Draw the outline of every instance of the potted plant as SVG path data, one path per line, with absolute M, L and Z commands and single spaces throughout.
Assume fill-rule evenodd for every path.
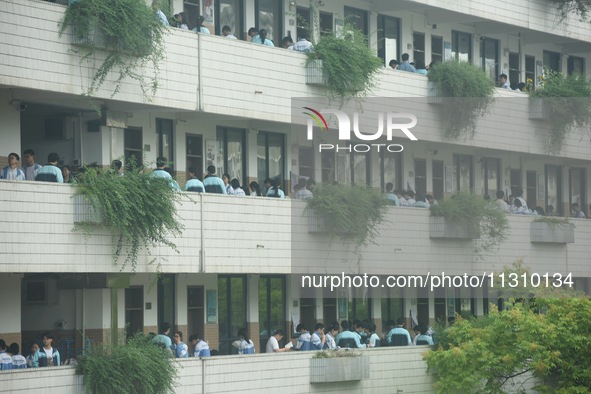
M 351 96 L 366 96 L 375 85 L 377 74 L 382 66 L 382 60 L 375 56 L 373 51 L 368 45 L 367 37 L 360 31 L 347 24 L 338 32 L 322 36 L 314 45 L 314 50 L 308 53 L 308 58 L 306 64 L 308 80 L 308 84 L 318 84 L 323 85 L 329 98 L 338 98 L 342 101 Z
M 124 80 L 130 78 L 138 82 L 144 94 L 149 99 L 148 92 L 154 95 L 157 89 L 159 64 L 164 57 L 164 36 L 166 29 L 156 16 L 154 11 L 147 5 L 145 0 L 78 0 L 68 7 L 59 25 L 60 36 L 69 30 L 80 57 L 80 63 L 96 58 L 99 52 L 106 52 L 101 65 L 96 69 L 89 86 L 83 94 L 93 96 L 113 71 L 116 75 L 111 97 L 118 93 Z M 143 73 L 148 64 L 154 70 L 152 75 L 147 76 Z
M 176 209 L 176 204 L 180 198 L 180 194 L 175 191 L 168 182 L 160 178 L 156 178 L 147 173 L 136 170 L 127 171 L 124 176 L 97 168 L 88 168 L 77 177 L 76 192 L 92 207 L 89 211 L 100 212 L 100 216 L 93 216 L 93 222 L 100 220 L 100 224 L 110 227 L 114 249 L 113 256 L 116 263 L 122 254 L 126 254 L 121 270 L 131 263 L 132 270 L 136 270 L 140 248 L 144 248 L 149 252 L 148 248 L 154 246 L 162 244 L 177 250 L 175 245 L 170 239 L 181 234 L 183 227 L 179 220 Z M 96 226 L 89 225 L 88 221 L 75 223 L 75 229 L 82 229 L 87 235 L 96 230 Z
M 317 352 L 311 360 L 310 367 L 310 383 L 320 383 L 350 381 L 356 381 L 370 378 L 369 361 L 358 352 L 341 350 L 333 351 L 328 350 Z
M 310 229 L 314 232 L 318 232 L 319 224 L 322 233 L 337 236 L 346 241 L 351 239 L 358 246 L 365 245 L 377 235 L 377 227 L 383 221 L 389 202 L 377 189 L 329 183 L 323 183 L 315 188 L 313 198 L 308 201 L 308 210 L 313 220 L 317 220 Z M 314 217 L 321 217 L 320 222 Z
M 538 217 L 531 222 L 530 229 L 530 235 L 531 243 L 557 243 L 559 244 L 574 243 L 574 225 L 568 218 L 541 216 L 543 217 Z
M 539 83 L 536 89 L 530 91 L 530 119 L 539 119 L 544 120 L 543 130 L 546 134 L 545 145 L 548 154 L 558 154 L 562 150 L 565 140 L 570 133 L 577 131 L 588 135 L 591 124 L 591 83 L 582 75 L 573 74 L 568 76 L 546 68 L 543 75 L 539 77 Z
M 451 61 L 434 65 L 430 70 L 428 75 L 429 81 L 433 82 L 433 88 L 438 95 L 443 97 L 441 115 L 445 129 L 445 138 L 455 140 L 460 138 L 469 139 L 475 135 L 477 120 L 486 114 L 493 100 L 494 86 L 492 82 L 479 67 L 466 62 Z
M 466 239 L 477 239 L 475 251 L 478 256 L 486 255 L 503 242 L 508 236 L 509 225 L 505 213 L 486 201 L 481 197 L 471 193 L 463 191 L 448 199 L 430 207 L 431 216 L 430 221 L 430 238 L 437 239 L 445 238 Z

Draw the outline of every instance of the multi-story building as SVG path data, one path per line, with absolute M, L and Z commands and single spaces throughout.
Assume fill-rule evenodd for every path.
M 407 51 L 412 59 L 429 62 L 457 59 L 479 64 L 492 79 L 505 72 L 511 82 L 535 80 L 546 66 L 565 73 L 586 73 L 591 56 L 591 29 L 575 17 L 560 22 L 551 0 L 519 0 L 495 2 L 435 0 L 395 1 L 380 0 L 318 1 L 282 1 L 259 0 L 171 1 L 173 10 L 206 15 L 211 36 L 170 28 L 166 38 L 166 57 L 160 66 L 159 89 L 149 102 L 134 81 L 124 81 L 121 91 L 112 97 L 112 79 L 97 91 L 93 102 L 103 108 L 102 119 L 81 94 L 89 86 L 93 64 L 81 63 L 68 34 L 58 36 L 58 24 L 67 6 L 39 0 L 5 0 L 0 3 L 0 118 L 1 155 L 33 149 L 41 165 L 49 152 L 57 152 L 70 167 L 93 162 L 107 166 L 112 160 L 133 155 L 153 163 L 158 155 L 169 158 L 182 185 L 189 165 L 203 171 L 210 163 L 246 184 L 269 177 L 281 179 L 289 197 L 294 175 L 382 188 L 388 181 L 401 188 L 413 187 L 443 200 L 466 186 L 478 194 L 494 196 L 496 191 L 522 188 L 529 205 L 551 206 L 568 217 L 571 203 L 589 206 L 591 147 L 588 135 L 568 137 L 561 154 L 549 156 L 537 131 L 540 122 L 528 119 L 527 94 L 497 88 L 497 106 L 479 124 L 473 140 L 446 141 L 436 125 L 437 106 L 424 102 L 414 142 L 395 136 L 405 149 L 399 153 L 318 152 L 292 122 L 292 97 L 323 97 L 323 88 L 306 83 L 306 54 L 253 44 L 244 40 L 250 26 L 266 27 L 276 44 L 285 35 L 295 36 L 301 20 L 319 20 L 315 33 L 335 30 L 348 18 L 370 37 L 370 45 L 385 62 Z M 428 272 L 453 275 L 495 273 L 520 258 L 532 273 L 572 273 L 577 289 L 590 291 L 591 222 L 576 220 L 574 243 L 535 243 L 530 239 L 531 216 L 509 215 L 511 234 L 498 250 L 480 260 L 474 253 L 472 241 L 435 239 L 429 237 L 429 213 L 426 209 L 391 207 L 375 243 L 353 253 L 354 247 L 309 230 L 310 222 L 302 200 L 195 195 L 178 206 L 186 230 L 176 241 L 180 254 L 162 247 L 143 257 L 126 285 L 114 285 L 121 269 L 113 264 L 110 232 L 106 228 L 86 239 L 82 233 L 72 231 L 76 221 L 72 185 L 3 180 L 0 184 L 0 206 L 3 234 L 0 240 L 0 338 L 27 344 L 45 331 L 54 331 L 63 351 L 71 355 L 87 341 L 104 340 L 112 326 L 155 333 L 160 322 L 167 321 L 183 332 L 203 334 L 213 348 L 230 354 L 239 327 L 247 327 L 259 351 L 276 328 L 292 331 L 291 323 L 370 318 L 380 327 L 385 320 L 402 316 L 432 323 L 460 311 L 485 314 L 492 294 L 486 289 L 438 290 L 373 288 L 329 297 L 321 287 L 304 293 L 297 276 L 303 272 L 426 276 Z M 372 96 L 397 98 L 399 103 L 428 96 L 431 89 L 426 76 L 383 68 Z M 240 40 L 229 40 L 218 36 L 222 25 L 230 25 Z

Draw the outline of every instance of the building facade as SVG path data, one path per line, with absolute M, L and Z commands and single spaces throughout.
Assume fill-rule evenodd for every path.
M 322 99 L 324 88 L 306 82 L 306 55 L 278 47 L 283 35 L 296 37 L 301 21 L 318 21 L 314 33 L 338 30 L 347 19 L 369 35 L 370 45 L 385 62 L 407 52 L 415 62 L 462 60 L 481 66 L 492 79 L 505 72 L 511 82 L 538 80 L 545 67 L 566 73 L 590 74 L 586 68 L 591 56 L 591 30 L 575 16 L 560 22 L 553 1 L 545 0 L 501 1 L 491 5 L 475 1 L 342 1 L 308 2 L 248 0 L 172 1 L 172 10 L 194 16 L 204 14 L 211 36 L 170 28 L 166 37 L 166 58 L 160 65 L 157 93 L 149 102 L 134 81 L 124 81 L 120 92 L 112 97 L 113 75 L 92 98 L 103 109 L 100 117 L 82 94 L 89 85 L 96 59 L 81 63 L 70 34 L 58 35 L 58 24 L 67 6 L 40 0 L 6 0 L 0 3 L 0 81 L 1 155 L 33 149 L 41 165 L 50 152 L 59 152 L 64 164 L 74 167 L 93 162 L 106 167 L 113 159 L 140 157 L 150 164 L 163 155 L 172 163 L 179 183 L 185 184 L 187 167 L 194 166 L 201 174 L 210 163 L 244 184 L 269 178 L 281 179 L 288 198 L 281 199 L 210 195 L 183 196 L 178 210 L 186 230 L 176 241 L 180 254 L 161 247 L 142 257 L 135 273 L 113 265 L 111 234 L 106 228 L 88 238 L 72 229 L 79 218 L 72 185 L 22 181 L 0 181 L 0 209 L 4 235 L 0 239 L 1 339 L 28 344 L 46 331 L 54 331 L 61 350 L 72 357 L 84 346 L 107 339 L 112 326 L 129 332 L 156 332 L 158 324 L 166 320 L 187 335 L 198 333 L 223 354 L 230 354 L 239 328 L 246 327 L 259 352 L 274 329 L 293 331 L 293 323 L 329 322 L 346 319 L 373 319 L 379 330 L 386 320 L 404 316 L 410 322 L 444 320 L 461 310 L 482 316 L 496 296 L 485 288 L 466 289 L 374 288 L 344 291 L 333 297 L 321 288 L 303 291 L 300 275 L 335 273 L 409 276 L 435 274 L 483 276 L 521 259 L 531 272 L 571 274 L 577 289 L 590 291 L 591 222 L 576 220 L 574 243 L 532 243 L 530 215 L 510 215 L 511 236 L 492 254 L 480 260 L 473 252 L 473 241 L 431 239 L 429 210 L 391 206 L 375 243 L 358 250 L 313 229 L 305 202 L 291 199 L 293 180 L 303 175 L 319 182 L 335 181 L 384 189 L 387 182 L 447 199 L 463 187 L 493 198 L 497 190 L 523 189 L 529 206 L 553 207 L 560 214 L 569 216 L 571 203 L 589 207 L 591 148 L 588 133 L 569 136 L 560 154 L 549 156 L 539 134 L 539 120 L 529 119 L 527 94 L 497 88 L 495 108 L 480 121 L 473 140 L 446 141 L 437 124 L 438 107 L 427 100 L 433 90 L 426 76 L 383 68 L 372 95 L 404 107 L 411 101 L 421 108 L 415 142 L 396 134 L 394 142 L 404 145 L 403 152 L 319 152 L 293 118 L 303 102 L 293 98 Z M 273 48 L 244 41 L 250 26 L 266 27 L 277 47 Z M 238 41 L 220 37 L 221 26 L 230 25 Z

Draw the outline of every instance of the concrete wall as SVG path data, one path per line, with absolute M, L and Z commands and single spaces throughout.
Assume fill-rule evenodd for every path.
M 426 371 L 426 365 L 420 354 L 429 348 L 427 346 L 399 348 L 386 348 L 358 351 L 369 360 L 370 378 L 360 381 L 310 384 L 310 360 L 315 352 L 271 354 L 259 354 L 244 356 L 220 356 L 202 360 L 196 359 L 182 360 L 178 362 L 179 378 L 175 392 L 179 394 L 221 393 L 236 392 L 271 393 L 280 391 L 284 393 L 318 393 L 335 392 L 356 393 L 361 392 L 384 393 L 420 393 L 433 392 L 432 385 L 433 381 Z M 47 393 L 76 394 L 81 392 L 81 377 L 74 375 L 74 369 L 69 367 L 5 372 L 1 373 L 3 383 L 0 387 L 0 393 Z

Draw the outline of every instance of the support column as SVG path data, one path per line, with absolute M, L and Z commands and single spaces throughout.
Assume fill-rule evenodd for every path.
M 21 309 L 22 305 L 21 298 L 21 288 L 22 274 L 5 274 L 0 277 L 0 286 L 5 302 L 0 302 L 0 327 L 0 338 L 4 339 L 8 345 L 15 342 L 22 346 L 21 319 Z M 29 349 L 23 349 L 23 353 L 27 353 Z
M 247 278 L 247 318 L 246 316 L 247 325 L 246 329 L 250 337 L 254 344 L 257 353 L 261 353 L 263 352 L 260 345 L 259 331 L 259 301 L 258 297 L 259 275 L 249 275 Z

